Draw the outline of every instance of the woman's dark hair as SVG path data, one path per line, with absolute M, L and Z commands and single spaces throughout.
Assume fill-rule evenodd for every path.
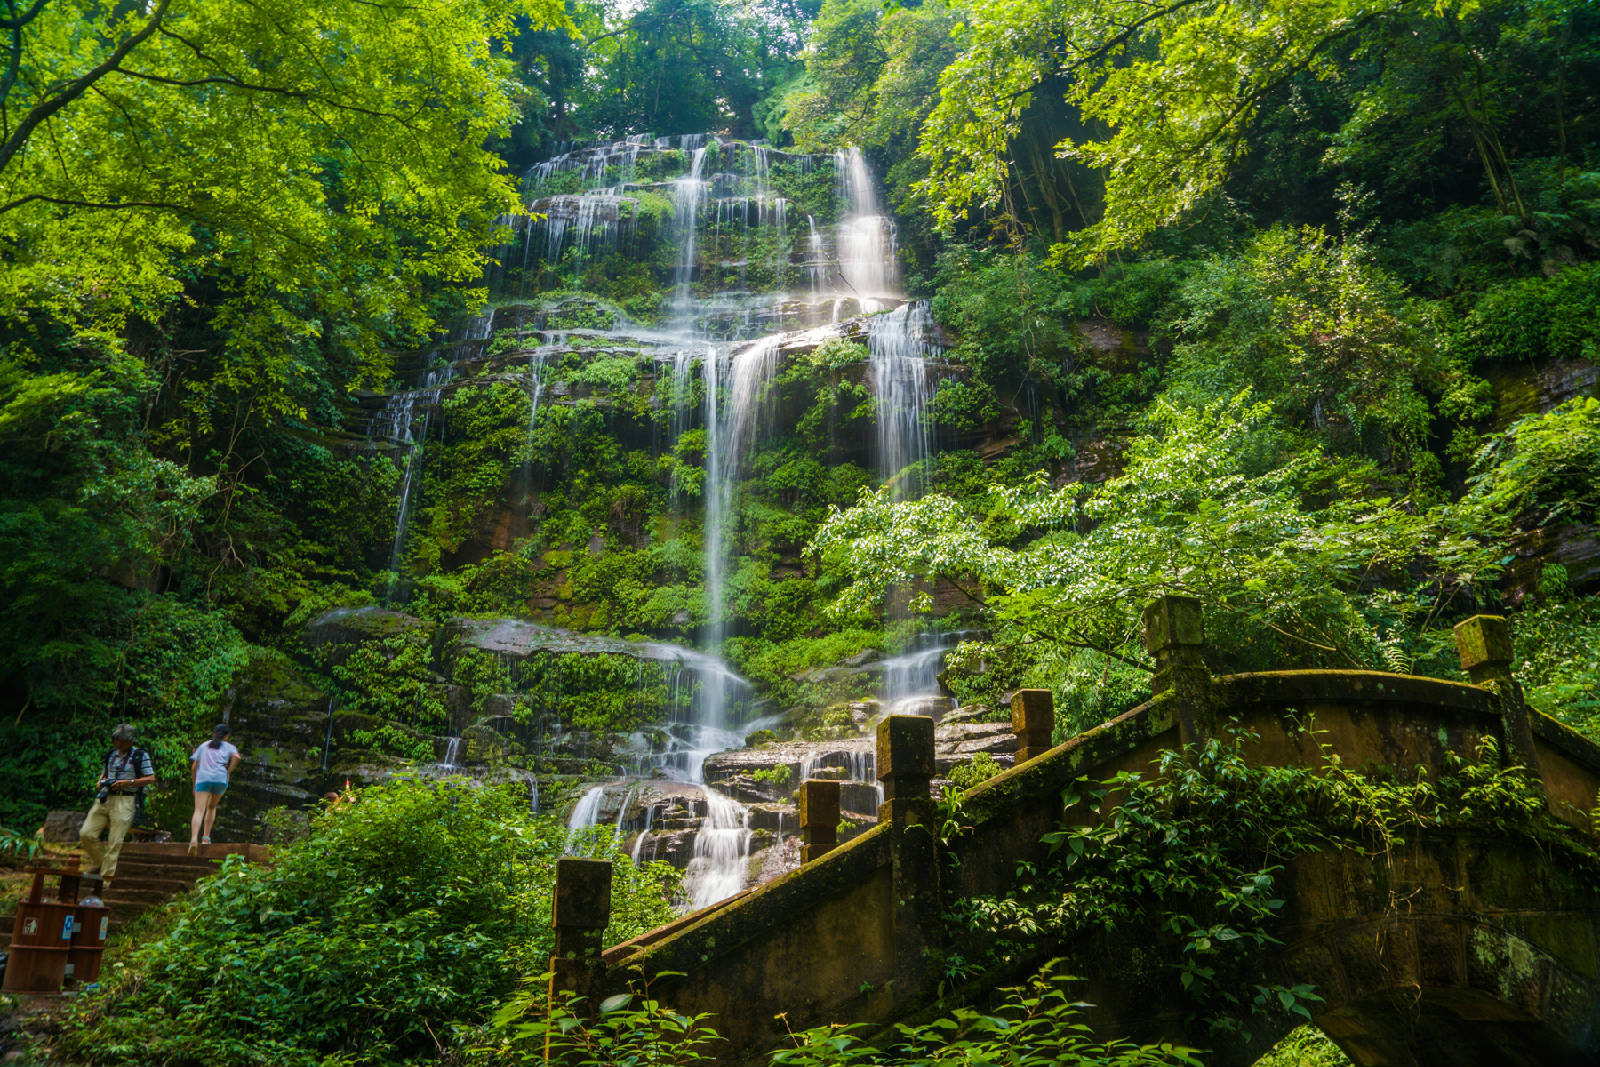
M 230 735 L 231 731 L 229 727 L 226 723 L 219 723 L 212 729 L 212 738 L 209 743 L 209 747 L 213 749 L 219 748 L 223 740 Z

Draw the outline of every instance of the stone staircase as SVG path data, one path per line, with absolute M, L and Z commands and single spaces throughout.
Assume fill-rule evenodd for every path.
M 202 847 L 198 855 L 187 855 L 187 843 L 175 842 L 158 843 L 130 842 L 125 844 L 120 856 L 116 876 L 104 900 L 110 909 L 113 934 L 146 912 L 193 888 L 200 878 L 215 873 L 227 856 L 237 854 L 252 862 L 266 862 L 270 851 L 266 846 L 246 844 L 216 844 Z M 4 901 L 5 914 L 0 915 L 0 953 L 9 949 L 16 901 Z

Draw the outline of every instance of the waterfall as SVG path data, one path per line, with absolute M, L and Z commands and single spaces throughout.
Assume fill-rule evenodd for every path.
M 878 311 L 897 298 L 898 277 L 894 257 L 894 238 L 891 224 L 881 211 L 870 172 L 860 149 L 853 147 L 836 152 L 836 165 L 841 197 L 849 206 L 839 226 L 838 255 L 841 274 L 863 313 Z
M 681 332 L 690 333 L 693 328 L 691 289 L 696 264 L 697 222 L 699 209 L 707 194 L 706 183 L 700 178 L 707 147 L 701 146 L 693 150 L 689 174 L 673 183 L 673 197 L 679 234 L 680 253 L 675 276 L 674 296 L 675 326 Z
M 936 634 L 922 633 L 905 643 L 906 650 L 883 661 L 882 697 L 888 711 L 898 713 L 935 711 L 939 714 L 954 707 L 956 701 L 942 694 L 938 680 L 945 656 L 957 642 L 970 635 L 971 630 L 954 633 Z
M 654 859 L 654 841 L 651 837 L 651 832 L 659 805 L 652 804 L 647 807 L 645 826 L 635 839 L 630 852 L 630 858 L 636 866 L 641 862 L 643 847 L 646 841 L 650 840 L 652 846 L 650 859 Z
M 702 364 L 706 379 L 705 415 L 708 450 L 706 471 L 705 554 L 705 593 L 708 617 L 706 644 L 715 655 L 726 635 L 725 573 L 730 560 L 730 525 L 737 512 L 737 487 L 746 452 L 755 439 L 765 389 L 776 368 L 781 335 L 758 340 L 733 355 L 726 370 L 726 389 L 717 388 L 723 375 L 722 360 L 709 353 Z M 707 724 L 715 729 L 726 728 L 726 691 L 714 681 L 706 693 Z M 719 403 L 719 393 L 726 393 L 725 401 Z
M 437 407 L 443 388 L 453 380 L 454 362 L 441 369 L 427 371 L 421 387 L 392 395 L 369 427 L 369 440 L 375 436 L 404 448 L 405 459 L 396 511 L 395 531 L 389 557 L 389 570 L 398 577 L 402 568 L 405 539 L 412 510 L 422 456 L 432 415 Z M 421 400 L 420 430 L 415 429 L 418 417 L 416 407 Z
M 902 304 L 891 311 L 869 318 L 867 325 L 870 376 L 876 416 L 876 444 L 879 472 L 895 500 L 917 499 L 927 489 L 927 462 L 933 451 L 926 411 L 930 393 L 927 361 L 934 348 L 930 339 L 934 322 L 927 301 Z M 882 698 L 891 710 L 908 710 L 911 700 L 939 696 L 937 674 L 947 645 L 930 648 L 902 639 L 890 641 L 900 654 L 885 660 Z M 909 619 L 904 591 L 892 594 L 885 613 L 891 626 Z
M 598 823 L 601 808 L 607 786 L 603 784 L 592 787 L 586 791 L 575 806 L 567 822 L 568 832 L 564 850 L 570 854 L 585 843 L 585 831 Z
M 565 152 L 532 168 L 525 177 L 524 205 L 503 254 L 500 281 L 507 289 L 582 290 L 585 264 L 592 270 L 596 257 L 648 252 L 643 235 L 656 234 L 674 247 L 660 257 L 658 283 L 664 291 L 660 324 L 622 328 L 619 315 L 608 329 L 571 329 L 572 346 L 560 347 L 548 331 L 527 358 L 529 501 L 536 466 L 532 437 L 550 403 L 547 379 L 558 360 L 603 350 L 610 337 L 654 360 L 659 370 L 660 442 L 675 448 L 696 428 L 704 432 L 701 626 L 694 649 L 662 654 L 656 675 L 641 665 L 636 701 L 662 691 L 659 727 L 635 734 L 618 763 L 634 772 L 701 786 L 707 810 L 684 882 L 693 907 L 708 905 L 744 887 L 750 845 L 749 810 L 704 783 L 707 756 L 743 743 L 751 689 L 719 657 L 735 626 L 728 588 L 738 551 L 739 486 L 771 421 L 767 398 L 782 355 L 783 331 L 837 321 L 852 314 L 894 311 L 867 322 L 861 331 L 871 357 L 869 372 L 878 410 L 877 464 L 902 498 L 918 495 L 929 446 L 923 423 L 927 396 L 927 308 L 902 308 L 892 226 L 860 149 L 813 157 L 789 153 L 761 144 L 688 135 L 666 138 L 638 137 Z M 796 204 L 783 197 L 787 175 L 834 165 L 837 226 L 820 226 L 809 213 L 803 231 L 796 215 L 814 182 L 795 187 Z M 569 819 L 569 846 L 591 842 L 608 786 L 589 787 Z M 651 806 L 630 849 L 636 860 L 649 853 L 644 841 L 663 814 Z M 412 448 L 396 525 L 403 528 L 419 464 Z M 694 502 L 693 483 L 675 478 L 671 490 L 675 508 Z M 851 756 L 849 771 L 855 781 L 872 782 L 870 759 Z M 544 678 L 548 705 L 558 701 L 561 679 L 556 671 Z M 624 794 L 612 831 L 619 842 L 630 810 Z M 647 209 L 667 193 L 672 215 Z M 403 558 L 403 532 L 396 537 L 395 564 Z
M 460 772 L 459 752 L 461 741 L 461 736 L 452 736 L 445 739 L 445 746 L 441 758 L 436 762 L 421 768 L 422 773 L 429 777 L 444 777 Z
M 748 865 L 750 836 L 748 808 L 708 788 L 705 793 L 707 813 L 695 837 L 693 851 L 683 882 L 692 911 L 721 901 L 743 889 Z
M 932 452 L 926 409 L 929 396 L 927 361 L 932 348 L 929 338 L 933 322 L 928 302 L 919 301 L 905 304 L 868 320 L 869 365 L 876 410 L 877 446 L 880 472 L 886 483 L 893 485 L 895 499 L 910 499 L 920 496 L 925 484 L 924 461 Z
M 797 783 L 815 777 L 818 768 L 838 766 L 846 773 L 843 781 L 873 786 L 879 805 L 883 802 L 883 787 L 876 774 L 875 751 L 869 747 L 845 749 L 816 749 L 802 757 L 799 764 Z

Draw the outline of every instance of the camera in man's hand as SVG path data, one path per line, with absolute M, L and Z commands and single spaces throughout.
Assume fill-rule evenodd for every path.
M 97 801 L 103 804 L 107 802 L 111 792 L 110 784 L 102 784 L 97 792 L 96 797 Z

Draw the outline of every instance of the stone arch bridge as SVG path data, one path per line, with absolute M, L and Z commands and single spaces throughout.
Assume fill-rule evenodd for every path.
M 562 859 L 556 893 L 555 985 L 600 995 L 649 978 L 652 994 L 683 1012 L 713 1012 L 725 1063 L 754 1063 L 783 1037 L 773 1017 L 783 1011 L 794 1030 L 831 1021 L 891 1021 L 939 1006 L 939 975 L 928 950 L 949 943 L 941 905 L 957 898 L 1005 893 L 1021 861 L 1044 862 L 1041 838 L 1059 824 L 1061 790 L 1076 779 L 1147 770 L 1161 752 L 1209 737 L 1223 716 L 1241 724 L 1246 757 L 1261 764 L 1321 767 L 1330 749 L 1349 767 L 1444 768 L 1448 754 L 1471 754 L 1484 735 L 1498 735 L 1505 753 L 1541 779 L 1554 817 L 1591 836 L 1600 781 L 1600 746 L 1524 704 L 1510 673 L 1510 645 L 1503 618 L 1479 615 L 1456 628 L 1471 684 L 1366 671 L 1284 671 L 1211 678 L 1203 665 L 1198 601 L 1164 597 L 1146 611 L 1147 640 L 1158 665 L 1152 700 L 1058 746 L 1049 747 L 1049 693 L 1025 690 L 1012 706 L 1020 747 L 1015 767 L 967 792 L 962 811 L 974 828 L 942 850 L 933 836 L 931 720 L 893 715 L 879 724 L 877 765 L 886 789 L 878 826 L 840 848 L 831 846 L 837 803 L 834 783 L 806 783 L 801 794 L 806 863 L 790 874 L 622 945 L 602 947 L 611 867 L 602 861 Z M 1289 862 L 1277 892 L 1287 900 L 1267 973 L 1284 984 L 1313 983 L 1323 999 L 1314 1021 L 1359 1065 L 1579 1064 L 1600 1062 L 1600 883 L 1532 843 L 1474 831 L 1423 835 L 1381 860 L 1352 852 L 1314 853 Z M 1176 1009 L 1152 1002 L 1111 955 L 1090 945 L 1050 945 L 1032 963 L 1057 954 L 1085 981 L 1097 1033 L 1205 1047 L 1206 1035 L 1186 1034 Z M 1250 1063 L 1282 1030 L 1248 1047 L 1216 1050 L 1218 1062 Z M 1296 726 L 1307 712 L 1315 717 L 1315 738 Z

